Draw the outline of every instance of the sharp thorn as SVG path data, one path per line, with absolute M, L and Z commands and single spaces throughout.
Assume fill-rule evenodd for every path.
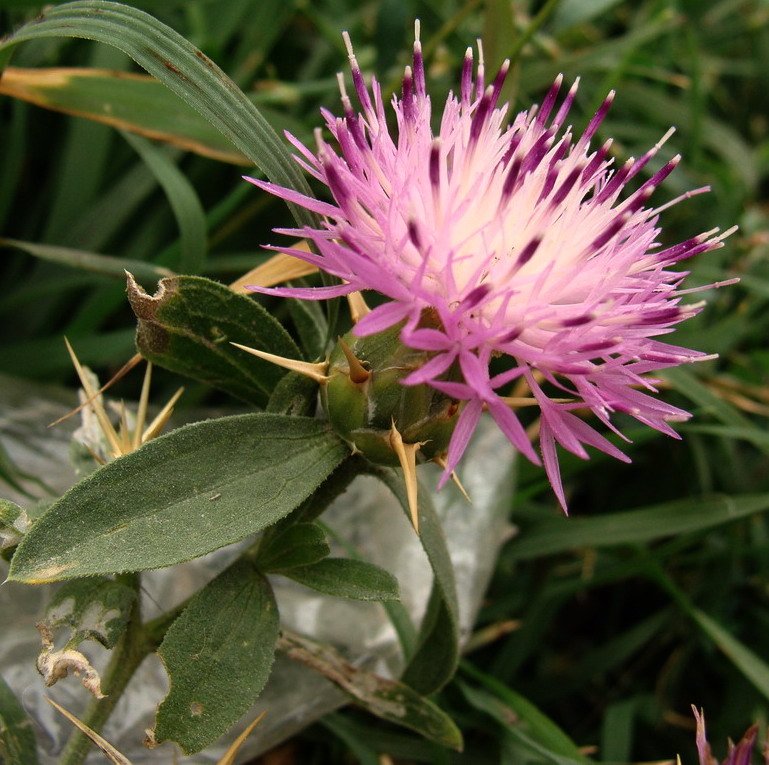
M 349 366 L 349 377 L 351 381 L 357 384 L 361 384 L 369 380 L 371 376 L 371 372 L 367 370 L 346 343 L 343 338 L 339 337 L 338 343 L 344 354 Z
M 328 369 L 328 362 L 317 363 L 313 363 L 290 359 L 254 349 L 231 341 L 232 345 L 261 359 L 311 378 L 321 384 L 325 384 L 329 379 L 326 373 Z

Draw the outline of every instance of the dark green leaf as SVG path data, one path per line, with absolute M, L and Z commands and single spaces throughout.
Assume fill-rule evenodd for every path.
M 59 628 L 65 627 L 71 632 L 71 636 L 67 641 L 67 646 L 72 647 L 87 639 L 95 639 L 107 648 L 113 648 L 121 635 L 125 630 L 136 594 L 132 588 L 110 579 L 100 577 L 79 579 L 65 584 L 58 590 L 48 606 L 42 623 L 51 632 Z
M 418 645 L 402 675 L 402 680 L 424 694 L 431 693 L 441 688 L 452 678 L 457 666 L 459 652 L 458 643 L 458 628 L 455 613 L 449 607 L 440 585 L 434 580 L 426 611 L 421 623 L 418 638 Z
M 0 676 L 0 759 L 7 765 L 37 765 L 38 761 L 35 738 L 31 720 L 27 716 L 23 708 L 4 679 Z
M 175 740 L 186 754 L 198 752 L 225 733 L 249 708 L 264 686 L 269 676 L 279 631 L 278 610 L 269 583 L 248 563 L 239 561 L 217 577 L 195 596 L 169 629 L 158 651 L 170 678 L 170 691 L 158 709 L 154 733 L 155 741 Z
M 317 563 L 281 572 L 286 576 L 312 589 L 334 596 L 366 601 L 395 600 L 399 599 L 399 588 L 397 580 L 393 575 L 376 565 L 362 561 L 340 558 L 328 558 Z
M 143 11 L 122 4 L 97 0 L 83 0 L 48 8 L 36 18 L 23 26 L 0 43 L 0 69 L 5 67 L 15 45 L 24 41 L 49 37 L 81 37 L 114 46 L 125 53 L 194 108 L 274 182 L 310 194 L 309 186 L 281 140 L 253 104 L 212 61 L 175 31 Z M 303 225 L 315 225 L 315 215 L 301 208 L 290 206 L 298 222 Z
M 523 560 L 580 548 L 592 548 L 623 544 L 640 543 L 673 535 L 698 531 L 725 523 L 769 509 L 769 494 L 741 496 L 718 496 L 705 499 L 688 499 L 637 510 L 603 515 L 591 518 L 557 518 L 541 522 L 528 530 L 511 544 L 510 553 L 515 559 Z
M 764 659 L 739 640 L 724 626 L 700 609 L 696 607 L 688 595 L 679 588 L 658 563 L 649 561 L 650 573 L 673 598 L 678 604 L 731 661 L 742 674 L 765 698 L 769 700 L 769 666 Z
M 571 761 L 583 762 L 587 761 L 574 741 L 554 722 L 529 701 L 495 678 L 481 672 L 469 662 L 463 662 L 462 671 L 477 680 L 485 687 L 486 691 L 475 689 L 464 683 L 459 683 L 461 690 L 473 706 L 486 712 L 503 724 L 509 726 L 514 718 L 516 727 L 521 729 L 550 752 L 567 758 Z
M 329 554 L 330 550 L 323 531 L 320 527 L 313 523 L 299 523 L 289 526 L 281 532 L 264 540 L 260 546 L 256 563 L 259 570 L 266 572 L 280 572 L 300 566 L 305 566 L 316 563 L 324 558 Z
M 428 739 L 450 748 L 459 750 L 463 747 L 461 734 L 449 716 L 434 704 L 403 683 L 384 678 L 349 664 L 334 648 L 285 632 L 279 641 L 279 648 L 291 658 L 304 664 L 321 673 L 348 695 L 354 702 L 373 714 L 398 725 L 412 729 Z
M 464 683 L 458 682 L 458 686 L 469 703 L 474 707 L 488 714 L 503 725 L 517 743 L 530 752 L 538 754 L 537 762 L 541 761 L 555 765 L 574 765 L 587 761 L 572 744 L 572 755 L 566 756 L 550 748 L 548 744 L 540 740 L 542 731 L 538 730 L 530 730 L 529 720 L 524 717 L 520 719 L 518 710 L 502 702 L 494 696 L 484 691 L 472 688 Z M 533 710 L 538 716 L 555 728 L 556 726 L 525 700 L 520 698 L 530 710 L 524 708 L 524 712 Z
M 419 493 L 419 538 L 426 553 L 435 577 L 428 607 L 420 629 L 418 647 L 402 676 L 402 680 L 419 692 L 429 694 L 438 690 L 453 677 L 459 659 L 459 630 L 457 618 L 457 603 L 453 567 L 440 521 L 430 500 L 429 492 L 422 489 Z M 408 503 L 402 477 L 396 470 L 378 469 L 372 473 L 388 486 L 400 503 L 405 513 L 409 516 Z
M 222 161 L 243 165 L 250 164 L 245 156 L 239 152 L 193 108 L 175 95 L 157 79 L 144 75 L 99 69 L 61 68 L 22 69 L 9 67 L 0 81 L 0 93 L 29 101 L 39 106 L 95 120 Z
M 125 280 L 125 272 L 130 271 L 138 278 L 144 280 L 156 280 L 173 275 L 172 271 L 164 267 L 140 261 L 107 256 L 81 250 L 15 240 L 11 239 L 0 239 L 0 247 L 11 247 L 16 248 L 41 259 L 59 263 L 76 268 Z
M 234 342 L 289 358 L 300 358 L 301 353 L 284 328 L 256 301 L 235 293 L 224 285 L 202 277 L 180 276 L 161 280 L 155 296 L 147 295 L 129 275 L 127 296 L 138 319 L 137 346 L 144 357 L 163 367 L 216 387 L 250 403 L 264 406 L 269 395 L 284 375 L 285 370 L 231 346 Z
M 186 274 L 199 274 L 204 268 L 208 249 L 207 238 L 207 226 L 205 212 L 194 187 L 169 156 L 167 152 L 145 138 L 123 131 L 122 135 L 140 156 L 163 189 L 171 207 L 179 229 L 179 243 L 180 255 L 176 264 L 176 270 Z
M 305 500 L 348 454 L 348 448 L 318 420 L 265 414 L 246 414 L 191 424 L 145 444 L 139 450 L 113 461 L 70 489 L 32 528 L 17 549 L 9 578 L 15 581 L 40 582 L 87 575 L 158 568 L 194 558 L 258 532 L 283 517 Z

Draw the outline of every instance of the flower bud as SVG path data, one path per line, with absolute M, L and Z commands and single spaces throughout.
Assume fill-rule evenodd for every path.
M 330 356 L 327 374 L 329 380 L 322 388 L 322 398 L 330 422 L 340 436 L 371 461 L 378 464 L 398 466 L 400 462 L 391 444 L 392 428 L 397 429 L 406 444 L 422 444 L 420 454 L 428 460 L 445 452 L 458 417 L 459 403 L 427 384 L 405 385 L 400 382 L 431 359 L 434 354 L 405 347 L 399 339 L 401 326 L 373 335 L 359 338 L 350 333 L 338 341 Z

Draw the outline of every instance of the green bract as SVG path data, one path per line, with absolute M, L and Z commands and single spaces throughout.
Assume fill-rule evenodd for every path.
M 433 354 L 405 347 L 399 340 L 400 326 L 370 336 L 358 338 L 350 332 L 338 341 L 330 356 L 327 383 L 322 389 L 323 402 L 330 422 L 339 435 L 375 464 L 395 466 L 400 464 L 391 444 L 392 428 L 397 429 L 406 444 L 422 443 L 420 454 L 429 460 L 445 452 L 459 413 L 459 403 L 428 385 L 403 385 L 403 380 L 430 360 Z M 350 356 L 354 356 L 360 363 L 358 370 Z

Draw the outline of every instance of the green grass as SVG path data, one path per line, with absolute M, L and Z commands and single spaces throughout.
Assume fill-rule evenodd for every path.
M 398 761 L 471 765 L 570 762 L 579 758 L 574 743 L 597 762 L 640 762 L 681 756 L 684 763 L 696 762 L 691 704 L 704 707 L 715 752 L 722 755 L 727 736 L 737 739 L 752 721 L 769 719 L 769 531 L 766 512 L 769 489 L 769 258 L 769 5 L 758 0 L 573 0 L 526 2 L 483 2 L 451 0 L 325 0 L 319 3 L 284 0 L 144 0 L 136 3 L 179 31 L 221 66 L 280 128 L 286 124 L 306 137 L 320 121 L 318 106 L 338 107 L 335 73 L 347 65 L 340 31 L 349 30 L 362 66 L 392 90 L 407 59 L 414 17 L 421 18 L 434 104 L 457 82 L 465 47 L 483 36 L 489 68 L 509 55 L 517 57 L 506 93 L 516 112 L 538 99 L 558 72 L 583 79 L 571 116 L 579 130 L 612 87 L 618 97 L 596 140 L 614 136 L 618 160 L 644 152 L 673 124 L 678 128 L 649 172 L 680 151 L 685 160 L 659 193 L 659 203 L 702 184 L 713 189 L 664 212 L 664 241 L 671 242 L 717 226 L 741 225 L 724 248 L 687 264 L 694 285 L 741 276 L 742 284 L 703 294 L 708 308 L 676 332 L 674 343 L 721 354 L 719 360 L 667 373 L 665 398 L 696 413 L 678 441 L 629 427 L 631 466 L 598 455 L 588 462 L 564 456 L 563 471 L 573 520 L 563 519 L 540 469 L 523 464 L 511 518 L 519 533 L 504 547 L 478 623 L 479 631 L 514 619 L 520 626 L 473 650 L 438 702 L 454 716 L 467 738 L 466 753 L 452 754 L 353 710 L 334 714 L 301 734 L 292 744 L 302 763 L 375 763 L 383 751 Z M 270 228 L 292 223 L 285 205 L 243 185 L 238 167 L 121 134 L 110 127 L 0 97 L 0 233 L 6 238 L 123 259 L 231 280 L 264 258 L 258 245 L 275 240 Z M 14 247 L 0 249 L 0 356 L 4 372 L 73 385 L 63 332 L 102 377 L 117 369 L 132 352 L 132 320 L 120 276 L 77 269 Z M 135 70 L 123 53 L 83 40 L 49 39 L 19 46 L 14 66 L 84 66 Z M 37 15 L 39 3 L 14 1 L 0 9 L 0 34 Z M 180 384 L 170 373 L 159 372 L 157 397 Z M 198 388 L 192 397 L 227 406 L 234 402 Z M 123 395 L 136 396 L 130 382 L 120 388 Z

